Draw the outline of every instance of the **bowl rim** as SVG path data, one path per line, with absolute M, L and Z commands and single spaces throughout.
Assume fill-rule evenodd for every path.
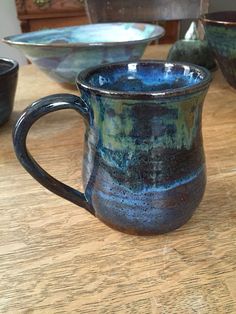
M 10 45 L 22 46 L 35 47 L 46 47 L 50 48 L 57 47 L 65 48 L 78 47 L 111 46 L 140 43 L 145 43 L 149 42 L 153 40 L 157 40 L 165 35 L 165 30 L 162 26 L 148 23 L 124 22 L 114 22 L 110 23 L 102 23 L 88 24 L 73 26 L 64 27 L 56 28 L 49 29 L 49 31 L 55 31 L 65 29 L 74 28 L 78 28 L 89 26 L 96 28 L 97 25 L 105 25 L 109 26 L 114 25 L 128 24 L 132 25 L 143 26 L 152 25 L 154 34 L 152 36 L 142 39 L 118 41 L 108 42 L 95 42 L 91 43 L 87 42 L 67 43 L 40 43 L 26 42 L 14 40 L 17 36 L 23 36 L 29 34 L 39 34 L 46 31 L 44 30 L 40 30 L 32 32 L 25 33 L 8 36 L 4 37 L 1 41 Z
M 3 76 L 9 75 L 18 71 L 19 67 L 19 65 L 17 61 L 15 60 L 3 57 L 0 57 L 0 62 L 4 62 L 4 63 L 9 65 L 9 68 L 5 71 L 1 73 L 0 71 L 0 77 L 5 77 Z
M 97 95 L 115 98 L 136 99 L 149 99 L 158 97 L 159 98 L 167 98 L 175 96 L 179 96 L 189 94 L 200 91 L 209 86 L 212 80 L 212 76 L 210 72 L 206 68 L 189 63 L 185 62 L 170 62 L 163 60 L 140 60 L 142 61 L 134 62 L 131 61 L 127 62 L 118 62 L 92 67 L 82 71 L 77 75 L 76 79 L 76 83 L 77 87 L 92 92 Z M 120 66 L 126 66 L 130 64 L 134 64 L 139 65 L 146 64 L 163 65 L 167 64 L 173 66 L 178 66 L 182 67 L 187 66 L 202 73 L 205 77 L 202 81 L 194 85 L 170 89 L 166 89 L 161 91 L 144 92 L 132 92 L 104 89 L 95 86 L 87 82 L 86 78 L 90 75 L 99 70 L 103 69 L 107 67 Z
M 210 16 L 213 16 L 214 14 L 218 14 L 222 13 L 227 14 L 225 13 L 230 13 L 234 12 L 236 17 L 236 10 L 228 10 L 226 11 L 217 11 L 209 13 L 204 14 L 200 16 L 200 20 L 204 23 L 216 24 L 225 25 L 229 25 L 236 26 L 236 20 L 235 22 L 225 21 L 217 19 L 210 18 Z

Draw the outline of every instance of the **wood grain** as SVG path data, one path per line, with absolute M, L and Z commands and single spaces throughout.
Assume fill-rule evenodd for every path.
M 83 2 L 82 0 L 51 0 L 46 4 L 42 6 L 38 6 L 33 0 L 16 0 L 16 4 L 18 17 L 21 22 L 21 27 L 23 32 L 28 32 L 46 28 L 50 28 L 71 26 L 83 24 L 87 24 L 88 22 Z
M 215 73 L 213 82 L 205 102 L 203 121 L 203 130 L 208 169 L 208 183 L 204 199 L 191 221 L 177 231 L 168 234 L 152 237 L 141 237 L 131 236 L 117 232 L 104 225 L 84 210 L 54 195 L 42 187 L 28 175 L 15 158 L 11 138 L 11 129 L 19 113 L 34 100 L 52 93 L 69 92 L 50 80 L 32 65 L 21 67 L 14 112 L 10 121 L 0 129 L 0 266 L 0 313 L 95 313 L 104 314 L 117 313 L 206 314 L 211 313 L 218 314 L 236 313 L 236 157 L 236 92 L 229 87 L 219 72 Z M 81 118 L 70 110 L 49 115 L 40 120 L 33 128 L 30 134 L 28 145 L 33 155 L 50 173 L 66 183 L 81 188 L 81 163 L 83 136 L 83 130 Z M 145 57 L 160 59 L 166 56 L 168 47 L 151 46 L 147 52 Z

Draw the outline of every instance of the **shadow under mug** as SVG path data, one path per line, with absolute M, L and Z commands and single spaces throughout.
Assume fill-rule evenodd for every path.
M 16 124 L 13 136 L 16 155 L 21 163 L 30 174 L 45 187 L 60 196 L 86 209 L 108 225 L 116 229 L 130 234 L 149 235 L 163 233 L 176 229 L 188 221 L 199 204 L 203 196 L 206 182 L 205 163 L 201 125 L 203 102 L 211 80 L 211 74 L 205 69 L 194 65 L 153 61 L 144 61 L 136 63 L 123 63 L 106 65 L 81 72 L 76 81 L 82 97 L 68 94 L 57 94 L 40 99 L 27 108 Z M 26 147 L 26 138 L 29 130 L 34 122 L 46 114 L 54 111 L 71 108 L 82 115 L 86 126 L 84 146 L 83 173 L 84 194 L 58 181 L 43 170 L 31 156 Z
M 4 58 L 0 58 L 0 125 L 3 125 L 9 119 L 13 109 L 15 95 L 17 83 L 18 75 L 18 70 L 19 66 L 17 62 L 13 60 Z

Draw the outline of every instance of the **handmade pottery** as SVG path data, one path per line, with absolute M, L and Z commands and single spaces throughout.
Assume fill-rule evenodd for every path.
M 80 73 L 77 81 L 82 97 L 66 94 L 52 95 L 35 102 L 21 115 L 14 129 L 14 146 L 17 157 L 28 172 L 43 185 L 53 192 L 85 208 L 109 226 L 127 233 L 143 235 L 163 233 L 176 229 L 189 220 L 203 197 L 206 181 L 205 162 L 201 128 L 202 105 L 211 80 L 211 74 L 205 68 L 179 63 L 169 63 L 154 61 L 145 61 L 137 63 L 118 63 L 95 68 Z M 48 175 L 32 158 L 25 146 L 27 134 L 33 123 L 47 113 L 66 108 L 74 109 L 82 115 L 86 125 L 83 167 L 84 194 L 67 186 Z
M 18 74 L 18 64 L 16 61 L 4 58 L 0 58 L 0 125 L 4 124 L 9 119 L 13 109 L 14 101 L 15 94 L 16 90 Z
M 192 22 L 186 34 L 184 39 L 177 41 L 171 48 L 167 57 L 167 61 L 174 62 L 187 62 L 195 64 L 201 66 L 205 67 L 209 70 L 213 71 L 217 68 L 212 51 L 209 47 L 208 42 L 204 39 L 200 40 L 200 35 L 198 31 L 196 22 Z
M 204 15 L 201 19 L 203 23 L 205 29 L 206 37 L 213 52 L 218 62 L 224 76 L 228 82 L 232 87 L 236 88 L 236 11 L 227 11 L 225 12 L 219 12 L 211 13 Z
M 103 24 L 95 24 L 44 30 L 7 37 L 3 41 L 20 49 L 32 63 L 34 63 L 43 71 L 53 79 L 60 83 L 69 85 L 75 88 L 75 83 L 76 75 L 81 71 L 89 67 L 117 61 L 136 61 L 140 59 L 146 47 L 151 41 L 160 38 L 164 33 L 164 29 L 156 25 L 137 23 L 107 23 Z

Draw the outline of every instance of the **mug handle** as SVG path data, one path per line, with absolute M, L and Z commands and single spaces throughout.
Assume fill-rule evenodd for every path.
M 52 112 L 64 109 L 73 109 L 79 113 L 83 118 L 86 124 L 90 124 L 92 119 L 91 110 L 82 98 L 71 94 L 55 94 L 40 99 L 30 105 L 22 114 L 16 123 L 13 133 L 13 142 L 16 155 L 22 165 L 30 174 L 34 178 L 42 185 L 52 192 L 69 201 L 84 208 L 94 215 L 94 211 L 92 207 L 88 202 L 84 193 L 82 193 L 54 178 L 43 169 L 38 164 L 27 150 L 26 141 L 29 130 L 34 123 L 43 116 Z

